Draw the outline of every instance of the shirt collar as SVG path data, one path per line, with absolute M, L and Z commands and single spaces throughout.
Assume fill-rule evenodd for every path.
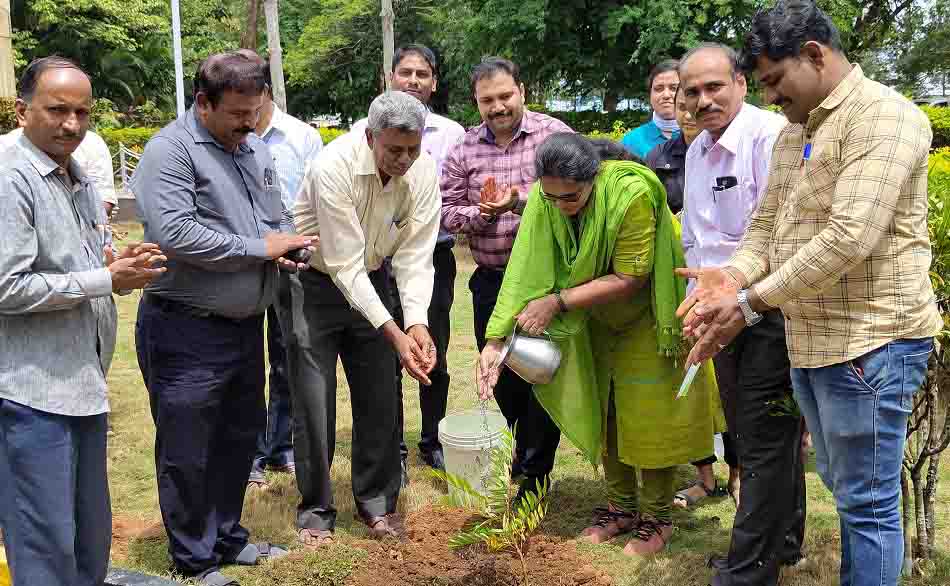
M 521 121 L 519 127 L 514 133 L 511 142 L 512 143 L 523 133 L 529 134 L 537 131 L 537 125 L 532 112 L 524 108 Z M 480 140 L 491 144 L 495 144 L 495 136 L 484 121 L 479 128 L 478 134 Z
M 206 127 L 198 120 L 194 105 L 185 113 L 184 120 L 185 130 L 192 136 L 195 144 L 210 143 L 214 144 L 223 150 L 227 151 L 210 133 Z M 245 153 L 253 153 L 254 149 L 250 145 L 246 139 L 238 147 L 238 151 Z
M 24 150 L 29 160 L 33 166 L 42 177 L 46 177 L 56 172 L 60 167 L 59 165 L 27 138 L 25 134 L 21 134 L 17 140 L 17 144 Z M 89 181 L 81 167 L 72 156 L 70 157 L 69 164 L 69 171 L 75 183 L 85 186 Z
M 726 150 L 733 155 L 737 154 L 741 137 L 745 134 L 744 126 L 749 113 L 753 107 L 746 103 L 743 103 L 738 113 L 718 141 L 713 139 L 712 135 L 708 131 L 704 131 L 701 136 L 702 141 L 701 145 L 703 155 L 707 154 L 714 146 L 718 145 Z
M 854 65 L 851 71 L 825 99 L 818 107 L 819 108 L 828 111 L 834 110 L 853 92 L 861 85 L 865 78 L 862 69 L 860 65 Z
M 273 108 L 270 121 L 268 125 L 260 136 L 261 139 L 265 139 L 273 131 L 279 131 L 283 132 L 282 123 L 285 115 L 277 105 L 278 104 L 272 102 Z

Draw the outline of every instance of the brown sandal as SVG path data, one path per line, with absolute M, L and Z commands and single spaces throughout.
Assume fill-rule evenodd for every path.
M 600 507 L 594 509 L 593 524 L 582 532 L 582 537 L 594 544 L 604 543 L 618 536 L 628 532 L 636 528 L 639 522 L 639 513 L 627 513 L 610 505 L 606 508 Z
M 328 530 L 311 529 L 303 528 L 298 531 L 298 542 L 304 546 L 311 549 L 318 549 L 325 546 L 331 545 L 334 541 L 334 536 L 332 531 Z
M 399 538 L 399 533 L 394 516 L 392 514 L 388 515 L 371 517 L 362 519 L 368 528 L 371 536 L 376 539 L 384 539 L 388 537 Z

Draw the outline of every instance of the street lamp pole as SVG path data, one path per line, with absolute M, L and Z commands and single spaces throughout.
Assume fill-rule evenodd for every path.
M 185 112 L 184 87 L 184 80 L 182 56 L 181 31 L 179 0 L 171 0 L 173 45 L 175 75 L 177 116 L 182 116 Z

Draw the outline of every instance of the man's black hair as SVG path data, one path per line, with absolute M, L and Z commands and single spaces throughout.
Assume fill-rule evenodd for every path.
M 829 16 L 809 0 L 780 0 L 772 7 L 758 12 L 753 19 L 751 28 L 745 37 L 742 51 L 741 66 L 745 72 L 755 71 L 760 56 L 776 62 L 786 58 L 799 56 L 802 46 L 809 41 L 816 42 L 838 52 L 842 52 L 843 48 L 839 31 Z
M 35 59 L 29 63 L 22 73 L 19 84 L 19 98 L 26 102 L 30 102 L 34 95 L 40 79 L 45 72 L 54 69 L 74 69 L 81 72 L 89 79 L 89 75 L 78 65 L 74 62 L 64 57 L 54 55 Z
M 261 95 L 270 80 L 265 75 L 263 64 L 267 62 L 259 56 L 253 57 L 243 50 L 214 54 L 208 57 L 199 65 L 194 78 L 194 94 L 204 93 L 213 107 L 216 107 L 225 91 L 233 91 L 248 95 Z

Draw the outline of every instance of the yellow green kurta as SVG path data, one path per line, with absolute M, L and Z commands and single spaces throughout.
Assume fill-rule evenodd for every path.
M 585 320 L 573 320 L 570 328 L 555 320 L 548 329 L 562 351 L 562 363 L 552 383 L 534 386 L 535 394 L 565 435 L 596 464 L 600 462 L 610 390 L 613 385 L 617 416 L 618 454 L 622 463 L 648 469 L 668 467 L 704 458 L 713 453 L 712 434 L 724 428 L 714 374 L 709 363 L 701 369 L 687 397 L 674 399 L 685 370 L 659 351 L 653 305 L 653 279 L 630 299 L 589 309 Z M 615 272 L 638 276 L 652 273 L 657 221 L 646 181 L 614 182 L 638 193 L 625 193 L 630 205 L 600 207 L 622 215 L 606 222 L 589 211 L 596 202 L 589 202 L 579 219 L 579 234 L 589 230 L 604 230 L 611 221 L 616 238 L 609 262 L 593 275 L 593 279 Z M 495 332 L 513 316 L 497 315 L 502 307 L 508 313 L 520 311 L 530 300 L 567 286 L 562 277 L 551 278 L 552 287 L 520 300 L 502 298 L 524 288 L 525 271 L 509 276 L 510 266 L 492 320 Z M 545 221 L 544 215 L 530 214 L 522 222 L 515 247 L 530 246 L 532 262 L 544 264 L 543 246 L 558 246 L 558 240 L 531 242 L 531 236 L 545 233 L 531 228 L 530 222 Z M 591 197 L 613 197 L 609 189 L 595 189 Z M 679 223 L 672 217 L 675 239 L 679 239 Z M 537 200 L 531 205 L 549 205 Z

